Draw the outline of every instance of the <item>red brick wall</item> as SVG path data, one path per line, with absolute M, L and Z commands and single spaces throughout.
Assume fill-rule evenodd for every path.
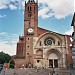
M 42 35 L 44 33 L 48 32 L 48 30 L 41 28 L 38 27 L 38 36 Z
M 17 51 L 16 55 L 20 57 L 24 56 L 23 55 L 23 49 L 24 43 L 17 43 Z
M 66 60 L 68 60 L 68 64 L 72 63 L 72 48 L 70 47 L 71 41 L 69 36 L 67 36 L 67 40 L 68 52 L 68 56 L 67 54 L 68 59 Z

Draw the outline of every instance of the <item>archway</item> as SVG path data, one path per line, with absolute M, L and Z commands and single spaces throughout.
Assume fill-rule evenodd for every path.
M 43 50 L 40 49 L 36 51 L 36 55 L 40 57 L 41 59 L 43 55 Z
M 14 60 L 10 60 L 10 68 L 15 68 L 15 61 Z
M 60 52 L 58 50 L 52 49 L 53 50 L 49 50 L 47 53 L 47 57 L 49 66 L 51 68 L 55 67 L 53 68 L 58 68 L 59 66 L 59 64 L 61 60 L 61 56 L 62 56 Z
M 57 55 L 55 53 L 51 53 L 48 58 L 49 60 L 49 67 L 53 68 L 53 67 L 57 68 L 58 66 L 58 59 L 59 59 Z

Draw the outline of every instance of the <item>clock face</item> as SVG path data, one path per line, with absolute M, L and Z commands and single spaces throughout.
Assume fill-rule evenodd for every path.
M 34 30 L 31 28 L 29 28 L 28 31 L 28 33 L 33 33 Z

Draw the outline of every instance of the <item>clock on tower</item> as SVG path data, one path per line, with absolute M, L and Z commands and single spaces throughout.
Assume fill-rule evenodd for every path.
M 28 28 L 27 32 L 28 30 L 28 34 L 33 34 L 34 33 L 34 29 L 32 28 Z
M 29 34 L 33 34 L 34 36 L 37 36 L 37 29 L 38 29 L 38 3 L 33 0 L 29 0 L 27 3 L 25 2 L 25 14 L 24 14 L 24 34 L 25 36 Z M 34 33 L 34 34 L 33 33 Z

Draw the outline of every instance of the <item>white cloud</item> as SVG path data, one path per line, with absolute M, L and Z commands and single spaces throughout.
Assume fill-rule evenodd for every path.
M 0 0 L 0 9 L 4 9 L 8 8 L 8 4 L 10 3 L 10 0 Z
M 74 13 L 75 11 L 75 0 L 74 1 Z
M 16 34 L 9 34 L 5 32 L 1 32 L 0 35 L 0 53 L 2 51 L 11 55 L 15 55 L 16 53 L 16 47 L 18 39 L 18 35 Z
M 49 12 L 49 8 L 48 7 L 44 7 L 46 8 L 41 8 L 43 9 L 39 10 L 39 12 L 38 16 L 40 16 L 44 19 L 48 17 L 49 16 L 45 14 L 48 12 Z
M 16 44 L 12 44 L 12 45 L 5 43 L 7 42 L 1 42 L 0 40 L 0 52 L 3 51 L 4 53 L 8 53 L 10 55 L 15 55 L 16 53 Z
M 0 3 L 0 9 L 6 9 L 7 7 L 7 5 L 3 4 Z
M 42 19 L 44 16 L 45 18 L 54 16 L 55 18 L 57 18 L 57 19 L 65 18 L 67 16 L 71 14 L 73 14 L 74 11 L 74 0 L 39 0 L 39 3 L 41 3 L 42 4 L 42 8 L 39 10 L 40 13 L 40 10 L 41 10 L 41 14 L 39 16 L 42 16 Z M 43 11 L 43 10 L 46 10 L 46 6 L 48 10 L 47 11 Z M 47 15 L 47 17 L 43 15 Z M 51 11 L 50 11 L 51 8 Z M 50 14 L 52 14 L 50 15 Z M 51 16 L 51 15 L 53 15 Z M 43 10 L 42 10 L 43 9 Z
M 11 4 L 10 3 L 9 8 L 12 10 L 16 10 L 17 8 L 15 5 Z
M 65 32 L 65 34 L 70 35 L 72 35 L 73 31 L 73 27 L 71 27 L 71 29 Z
M 17 9 L 16 5 L 18 5 L 21 0 L 0 0 L 0 9 L 5 9 L 10 8 L 12 10 L 13 9 Z M 14 5 L 13 6 L 13 4 L 14 4 Z
M 74 0 L 38 0 L 39 6 L 39 8 L 41 3 L 41 7 L 39 11 L 39 16 L 40 16 L 45 19 L 46 18 L 52 17 L 53 16 L 58 19 L 64 18 L 69 15 L 72 14 L 73 14 L 74 10 L 74 2 L 75 4 Z M 27 0 L 0 0 L 0 9 L 3 9 L 10 8 L 11 10 L 16 9 L 23 9 L 25 4 L 25 1 L 29 1 Z M 36 1 L 37 0 L 35 0 L 35 1 Z
M 7 16 L 8 15 L 3 15 L 5 14 L 1 15 L 0 14 L 0 18 L 3 18 Z

